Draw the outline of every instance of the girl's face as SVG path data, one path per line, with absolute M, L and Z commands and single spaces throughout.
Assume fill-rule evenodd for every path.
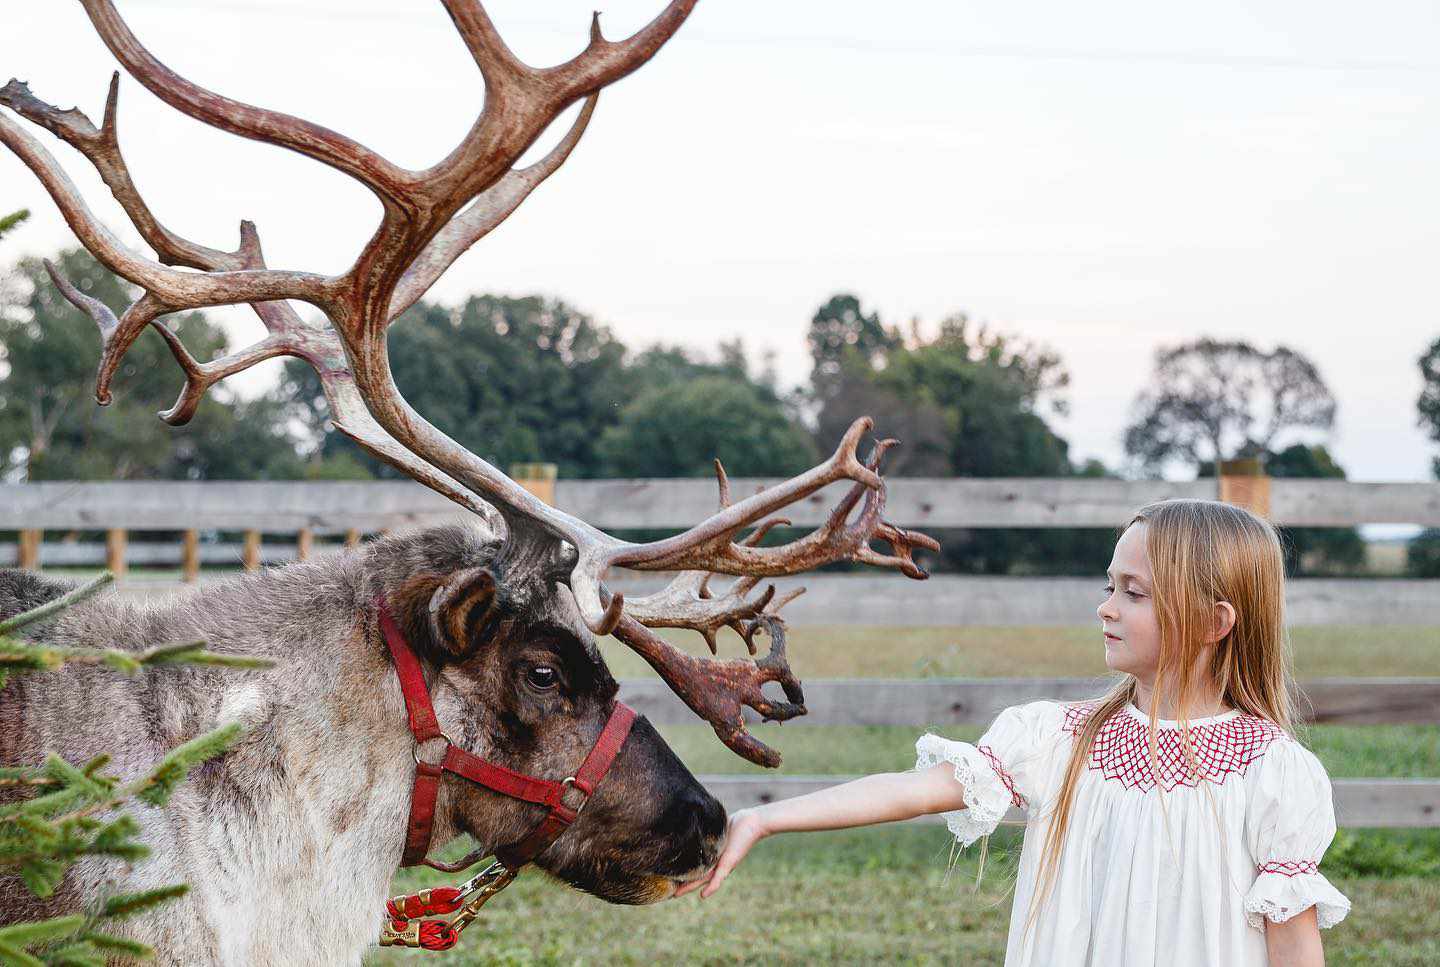
M 1122 534 L 1115 548 L 1105 589 L 1107 596 L 1097 609 L 1104 633 L 1105 661 L 1110 670 L 1131 674 L 1143 684 L 1153 685 L 1160 655 L 1160 632 L 1153 599 L 1153 577 L 1146 547 L 1147 524 L 1141 522 L 1131 526 Z

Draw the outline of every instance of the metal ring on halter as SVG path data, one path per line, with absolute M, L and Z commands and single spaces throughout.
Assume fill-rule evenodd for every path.
M 579 806 L 574 809 L 574 815 L 578 816 L 590 799 L 592 792 L 586 789 L 575 776 L 567 776 L 561 782 L 562 787 L 566 789 L 576 789 L 582 794 L 583 798 Z
M 412 745 L 412 757 L 418 766 L 422 761 L 419 756 L 419 748 L 423 743 L 417 742 Z M 447 743 L 447 747 L 455 745 L 452 739 L 445 733 L 441 732 L 439 735 L 426 740 L 426 742 L 433 741 L 433 739 L 442 739 Z M 435 765 L 440 765 L 440 761 L 432 764 Z M 442 763 L 444 757 L 442 753 Z

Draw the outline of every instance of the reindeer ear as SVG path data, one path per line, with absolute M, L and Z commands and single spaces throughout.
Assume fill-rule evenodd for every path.
M 432 593 L 428 608 L 431 636 L 439 647 L 455 658 L 466 658 L 483 642 L 492 636 L 500 620 L 496 580 L 491 571 L 481 566 L 454 573 Z

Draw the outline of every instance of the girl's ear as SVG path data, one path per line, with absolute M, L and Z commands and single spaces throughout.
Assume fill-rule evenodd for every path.
M 1211 634 L 1207 640 L 1210 644 L 1221 641 L 1234 629 L 1238 615 L 1233 607 L 1229 602 L 1221 601 L 1216 603 L 1214 611 L 1214 621 Z

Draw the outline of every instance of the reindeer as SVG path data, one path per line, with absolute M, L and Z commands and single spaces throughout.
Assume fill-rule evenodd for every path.
M 385 889 L 396 867 L 424 862 L 427 850 L 466 834 L 479 846 L 457 869 L 493 853 L 501 860 L 486 888 L 493 893 L 528 862 L 608 902 L 645 903 L 665 898 L 714 864 L 726 814 L 646 722 L 624 707 L 594 640 L 610 633 L 638 652 L 735 753 L 773 767 L 780 756 L 746 731 L 743 707 L 776 721 L 804 714 L 803 692 L 784 655 L 783 597 L 761 581 L 848 559 L 925 577 L 912 552 L 938 544 L 884 520 L 883 439 L 863 462 L 857 452 L 871 424 L 857 419 L 827 461 L 736 503 L 718 461 L 719 511 L 682 534 L 648 543 L 625 542 L 542 502 L 414 412 L 392 383 L 386 329 L 467 249 L 494 228 L 564 162 L 590 123 L 600 90 L 644 64 L 679 29 L 696 0 L 674 0 L 648 25 L 624 41 L 605 40 L 596 17 L 586 49 L 562 65 L 535 69 L 511 53 L 477 0 L 442 0 L 485 83 L 484 108 L 452 153 L 424 171 L 405 170 L 351 139 L 311 122 L 214 94 L 167 69 L 138 42 L 109 0 L 81 0 L 97 31 L 129 75 L 185 115 L 234 134 L 298 151 L 359 181 L 381 200 L 382 219 L 350 269 L 336 277 L 267 267 L 255 225 L 245 220 L 234 252 L 205 247 L 166 230 L 142 199 L 118 147 L 116 72 L 99 128 L 79 109 L 58 110 L 13 79 L 0 93 L 0 104 L 63 139 L 90 161 L 158 259 L 129 251 L 93 214 L 52 155 L 14 119 L 0 111 L 0 138 L 40 179 L 80 240 L 103 264 L 144 291 L 119 317 L 49 268 L 56 287 L 97 322 L 103 340 L 95 396 L 103 406 L 124 353 L 148 327 L 165 339 L 186 379 L 164 422 L 184 425 L 212 385 L 269 357 L 297 356 L 318 372 L 335 426 L 363 448 L 475 514 L 474 522 L 385 537 L 362 548 L 221 583 L 146 605 L 103 594 L 29 633 L 46 640 L 141 649 L 159 642 L 204 638 L 214 650 L 273 659 L 271 671 L 241 674 L 203 667 L 154 668 L 131 680 L 99 667 L 15 680 L 0 695 L 0 762 L 35 763 L 51 749 L 75 762 L 111 750 L 122 778 L 140 774 L 169 748 L 228 720 L 248 726 L 241 744 L 200 769 L 165 809 L 140 815 L 156 858 L 133 868 L 93 857 L 78 864 L 51 899 L 38 903 L 14 880 L 0 881 L 0 923 L 83 908 L 108 892 L 188 880 L 190 894 L 130 928 L 171 964 L 357 964 L 380 923 Z M 248 303 L 268 330 L 259 342 L 208 363 L 196 361 L 162 319 L 168 312 Z M 762 545 L 780 510 L 840 480 L 851 484 L 821 527 L 787 544 Z M 696 657 L 664 641 L 655 627 L 696 629 L 716 653 L 716 633 L 731 627 L 756 655 L 756 634 L 771 640 L 759 659 Z M 12 614 L 63 593 L 65 584 L 12 571 L 0 578 L 0 614 Z M 662 591 L 627 600 L 604 585 L 611 568 L 679 573 Z M 583 101 L 570 130 L 542 160 L 520 169 L 514 163 L 563 110 Z M 388 941 L 423 945 L 418 921 L 392 914 Z M 722 593 L 709 588 L 716 573 L 737 578 Z M 293 301 L 319 309 L 320 320 L 302 318 Z M 761 692 L 772 681 L 786 700 Z

